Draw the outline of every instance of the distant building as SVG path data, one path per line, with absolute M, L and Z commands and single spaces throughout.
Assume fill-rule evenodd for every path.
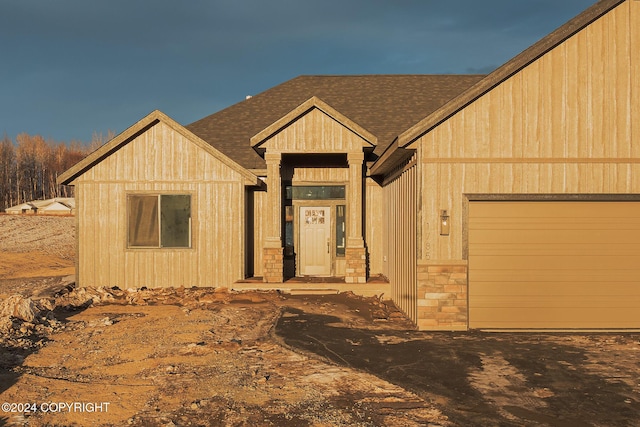
M 51 199 L 31 201 L 4 209 L 7 214 L 40 215 L 75 215 L 75 198 L 54 198 Z

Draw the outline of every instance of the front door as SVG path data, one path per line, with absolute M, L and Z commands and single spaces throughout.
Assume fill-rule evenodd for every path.
M 300 226 L 299 239 L 299 271 L 300 275 L 308 275 L 329 276 L 331 273 L 331 239 L 330 228 L 331 220 L 330 215 L 331 209 L 328 207 L 300 207 L 300 217 L 299 222 Z

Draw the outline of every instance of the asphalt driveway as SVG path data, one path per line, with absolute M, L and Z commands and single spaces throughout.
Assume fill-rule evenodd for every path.
M 640 426 L 640 334 L 630 333 L 436 333 L 409 331 L 372 330 L 344 327 L 339 318 L 329 315 L 308 313 L 290 307 L 288 316 L 281 316 L 275 331 L 287 345 L 328 359 L 339 365 L 363 370 L 412 391 L 432 403 L 448 416 L 452 425 L 469 426 Z

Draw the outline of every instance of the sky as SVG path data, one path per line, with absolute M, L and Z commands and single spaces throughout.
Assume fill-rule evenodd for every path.
M 595 0 L 190 0 L 0 0 L 0 133 L 14 140 L 19 133 L 38 135 L 57 142 L 89 142 L 96 135 L 121 132 L 157 108 L 185 125 L 300 75 L 409 74 L 487 74 L 593 4 Z

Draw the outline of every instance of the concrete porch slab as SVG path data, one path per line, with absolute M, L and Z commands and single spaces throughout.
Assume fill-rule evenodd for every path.
M 297 277 L 288 279 L 281 283 L 264 283 L 261 277 L 253 277 L 233 283 L 230 288 L 237 291 L 248 290 L 277 290 L 286 293 L 295 295 L 306 294 L 335 294 L 349 291 L 364 297 L 371 297 L 375 296 L 387 300 L 391 298 L 391 285 L 386 279 L 379 277 L 373 277 L 363 284 L 346 283 L 343 277 Z

